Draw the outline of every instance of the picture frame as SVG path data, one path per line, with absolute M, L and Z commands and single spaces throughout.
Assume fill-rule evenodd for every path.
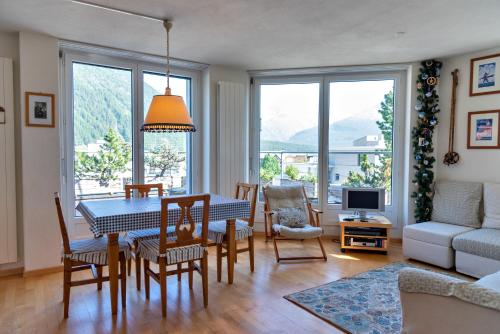
M 42 127 L 55 128 L 55 94 L 32 92 L 25 92 L 25 123 L 27 127 Z
M 500 141 L 499 137 L 500 133 L 500 110 L 492 110 L 488 111 L 468 112 L 468 132 L 467 149 L 500 149 Z
M 470 59 L 470 73 L 469 96 L 476 96 L 488 94 L 496 94 L 500 93 L 500 53 L 496 54 Z

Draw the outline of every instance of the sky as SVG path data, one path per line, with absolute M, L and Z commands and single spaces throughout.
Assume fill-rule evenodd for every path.
M 318 126 L 319 92 L 320 87 L 319 83 L 307 83 L 303 84 L 261 85 L 261 140 L 269 140 L 286 141 L 296 133 L 306 129 Z M 351 117 L 373 119 L 374 122 L 379 119 L 378 110 L 385 94 L 393 88 L 393 80 L 381 80 L 377 81 L 335 82 L 330 83 L 329 124 Z

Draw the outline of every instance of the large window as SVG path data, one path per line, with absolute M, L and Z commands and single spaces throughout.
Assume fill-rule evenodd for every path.
M 401 166 L 403 114 L 401 107 L 404 96 L 402 92 L 403 72 L 381 72 L 377 73 L 345 73 L 313 76 L 263 77 L 254 79 L 253 92 L 254 107 L 253 128 L 261 130 L 253 132 L 251 162 L 253 180 L 260 182 L 261 187 L 270 184 L 278 185 L 303 184 L 309 197 L 327 213 L 339 210 L 342 202 L 342 187 L 369 187 L 386 188 L 386 213 L 393 221 L 397 221 L 398 191 L 402 184 L 401 174 L 398 170 Z
M 289 83 L 287 84 L 270 84 L 261 86 L 260 112 L 261 122 L 260 145 L 260 166 L 259 173 L 261 188 L 267 184 L 284 185 L 300 183 L 304 185 L 309 197 L 313 199 L 318 199 L 318 145 L 319 83 Z
M 80 201 L 119 197 L 124 196 L 124 185 L 132 183 L 162 183 L 166 193 L 172 195 L 191 193 L 193 189 L 192 164 L 192 133 L 144 133 L 139 131 L 154 95 L 165 94 L 166 78 L 163 66 L 119 58 L 75 52 L 66 54 L 64 59 L 65 85 L 67 95 L 65 121 L 65 176 L 67 186 L 65 190 L 68 206 L 68 217 L 79 216 L 74 207 Z M 189 110 L 193 115 L 193 88 L 198 80 L 198 73 L 190 70 L 179 70 L 174 68 L 170 81 L 172 93 L 183 97 Z

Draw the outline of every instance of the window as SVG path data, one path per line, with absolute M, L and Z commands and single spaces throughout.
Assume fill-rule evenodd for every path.
M 195 181 L 198 189 L 200 178 L 192 173 L 193 138 L 191 133 L 144 133 L 139 131 L 153 96 L 164 93 L 166 85 L 165 67 L 143 62 L 141 57 L 133 58 L 107 56 L 69 50 L 64 52 L 63 62 L 64 84 L 66 92 L 64 126 L 65 175 L 66 185 L 64 192 L 68 219 L 81 220 L 74 209 L 79 201 L 111 198 L 124 196 L 124 185 L 131 183 L 162 183 L 166 192 L 172 194 L 184 194 L 193 192 Z M 170 82 L 172 93 L 182 96 L 195 122 L 197 118 L 193 106 L 196 102 L 193 97 L 199 80 L 199 72 L 195 70 L 186 70 L 173 67 Z M 196 154 L 200 154 L 200 150 L 195 150 Z
M 259 175 L 261 188 L 267 184 L 286 185 L 299 183 L 303 184 L 309 197 L 313 200 L 318 200 L 318 151 L 319 93 L 320 83 L 287 83 L 285 84 L 263 84 L 260 88 L 260 116 L 261 120 L 260 143 L 260 162 Z
M 348 73 L 344 71 L 332 74 L 308 76 L 303 74 L 284 76 L 255 76 L 253 82 L 253 129 L 259 129 L 251 134 L 251 174 L 254 181 L 259 181 L 262 188 L 267 184 L 284 185 L 298 183 L 304 184 L 309 197 L 325 212 L 327 221 L 336 219 L 336 214 L 342 207 L 342 187 L 378 187 L 386 189 L 386 215 L 395 223 L 398 218 L 398 192 L 403 183 L 402 174 L 399 170 L 402 166 L 404 115 L 404 85 L 405 71 L 397 72 Z

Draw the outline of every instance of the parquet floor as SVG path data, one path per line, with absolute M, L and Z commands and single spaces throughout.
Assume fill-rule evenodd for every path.
M 272 243 L 259 236 L 256 240 L 256 268 L 254 274 L 250 274 L 247 254 L 240 254 L 235 269 L 235 281 L 233 285 L 227 285 L 227 275 L 224 266 L 222 283 L 216 283 L 215 248 L 210 248 L 209 269 L 209 309 L 203 308 L 200 274 L 195 274 L 194 290 L 189 291 L 186 273 L 180 285 L 174 275 L 168 278 L 168 311 L 166 320 L 161 319 L 159 286 L 152 280 L 151 301 L 146 301 L 143 291 L 138 292 L 135 287 L 135 279 L 132 275 L 127 282 L 127 309 L 120 309 L 116 318 L 110 315 L 109 292 L 107 282 L 99 293 L 94 285 L 72 288 L 69 318 L 64 321 L 62 306 L 62 272 L 27 278 L 17 277 L 0 278 L 0 333 L 166 333 L 339 333 L 337 329 L 284 299 L 284 295 L 302 290 L 398 261 L 404 261 L 400 245 L 392 245 L 388 256 L 370 253 L 340 252 L 338 244 L 325 237 L 324 243 L 328 254 L 328 262 L 318 261 L 308 261 L 276 264 Z M 296 254 L 318 254 L 317 242 L 282 242 L 283 255 Z M 90 275 L 82 272 L 75 275 Z

